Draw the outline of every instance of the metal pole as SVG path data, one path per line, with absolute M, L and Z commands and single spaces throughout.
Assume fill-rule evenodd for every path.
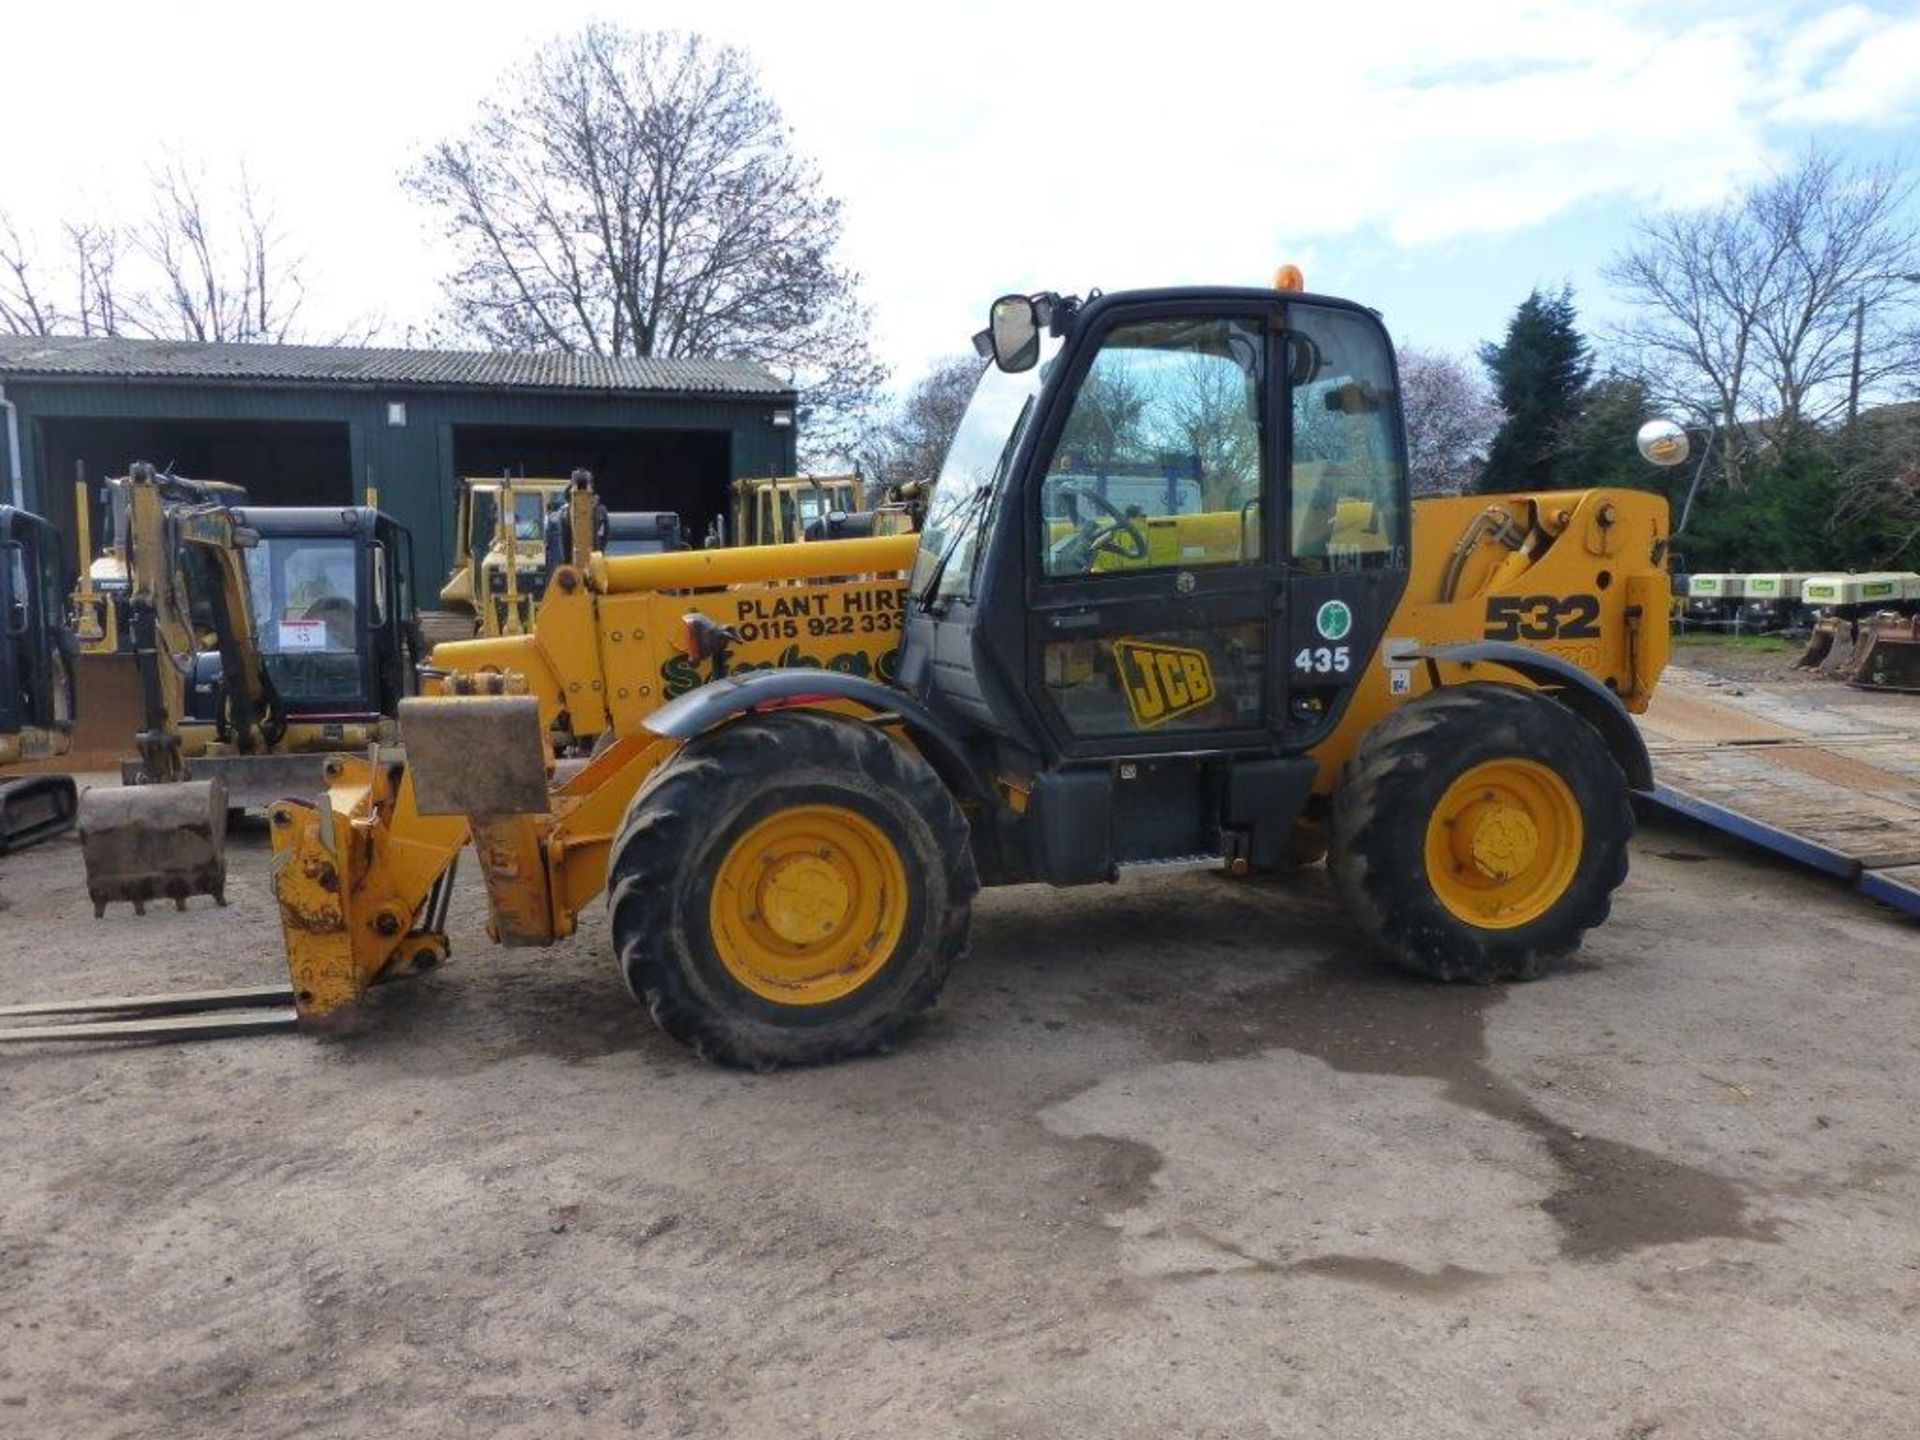
M 1679 521 L 1674 527 L 1669 538 L 1677 538 L 1684 531 L 1689 520 L 1703 474 L 1717 435 L 1717 430 L 1713 414 L 1710 410 L 1707 414 L 1707 438 L 1693 474 L 1683 505 Z

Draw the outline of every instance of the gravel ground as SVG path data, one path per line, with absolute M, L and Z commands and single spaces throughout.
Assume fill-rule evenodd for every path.
M 1080 892 L 992 892 L 977 906 L 974 949 L 937 1012 L 894 1056 L 814 1071 L 754 1077 L 705 1067 L 652 1029 L 623 993 L 600 925 L 554 952 L 495 952 L 477 937 L 478 895 L 462 906 L 453 967 L 382 991 L 348 1033 L 133 1048 L 25 1048 L 0 1054 L 0 1433 L 21 1436 L 605 1435 L 1101 1437 L 1909 1436 L 1920 1430 L 1920 1108 L 1913 1106 L 1920 931 L 1840 889 L 1680 829 L 1644 830 L 1613 919 L 1572 963 L 1523 988 L 1443 989 L 1383 972 L 1358 952 L 1318 870 L 1283 884 L 1168 871 Z M 71 842 L 0 861 L 0 963 L 18 1000 L 272 979 L 279 945 L 264 887 L 264 832 L 236 836 L 231 908 L 91 918 Z

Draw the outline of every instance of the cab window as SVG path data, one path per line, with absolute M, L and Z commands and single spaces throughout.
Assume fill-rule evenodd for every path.
M 1294 559 L 1308 570 L 1325 571 L 1387 567 L 1405 564 L 1407 519 L 1393 370 L 1386 337 L 1368 317 L 1350 311 L 1318 310 L 1299 304 L 1290 311 L 1285 352 L 1290 369 L 1292 460 L 1289 486 L 1291 547 Z
M 1262 446 L 1263 340 L 1260 326 L 1251 318 L 1158 319 L 1116 327 L 1104 340 L 1080 386 L 1040 490 L 1040 551 L 1048 578 L 1065 578 L 1120 571 L 1249 563 L 1260 559 Z
M 0 561 L 4 562 L 7 572 L 7 581 L 2 599 L 6 602 L 6 612 L 0 619 L 6 634 L 27 633 L 30 623 L 30 598 L 32 593 L 28 577 L 24 546 L 12 543 L 0 551 Z

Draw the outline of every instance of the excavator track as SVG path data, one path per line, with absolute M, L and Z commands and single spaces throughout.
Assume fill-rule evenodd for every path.
M 74 827 L 78 805 L 78 790 L 72 778 L 66 774 L 46 773 L 0 779 L 0 855 L 25 848 L 69 831 Z
M 294 1029 L 299 1022 L 290 985 L 274 984 L 175 993 L 141 997 L 116 997 L 79 1001 L 56 1001 L 0 1006 L 0 1021 L 59 1017 L 59 1024 L 0 1025 L 0 1043 L 207 1039 L 262 1034 Z

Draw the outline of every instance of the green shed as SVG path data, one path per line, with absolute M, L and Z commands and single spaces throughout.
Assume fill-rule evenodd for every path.
M 733 478 L 795 472 L 798 399 L 792 387 L 761 365 L 746 361 L 444 351 L 297 345 L 203 344 L 118 338 L 0 336 L 0 495 L 48 516 L 73 543 L 75 478 L 94 484 L 142 459 L 190 476 L 244 484 L 257 504 L 359 504 L 373 487 L 382 506 L 412 531 L 417 570 L 423 581 L 446 572 L 451 551 L 455 479 L 462 475 L 562 475 L 588 468 L 610 509 L 676 510 L 696 538 L 725 507 Z

